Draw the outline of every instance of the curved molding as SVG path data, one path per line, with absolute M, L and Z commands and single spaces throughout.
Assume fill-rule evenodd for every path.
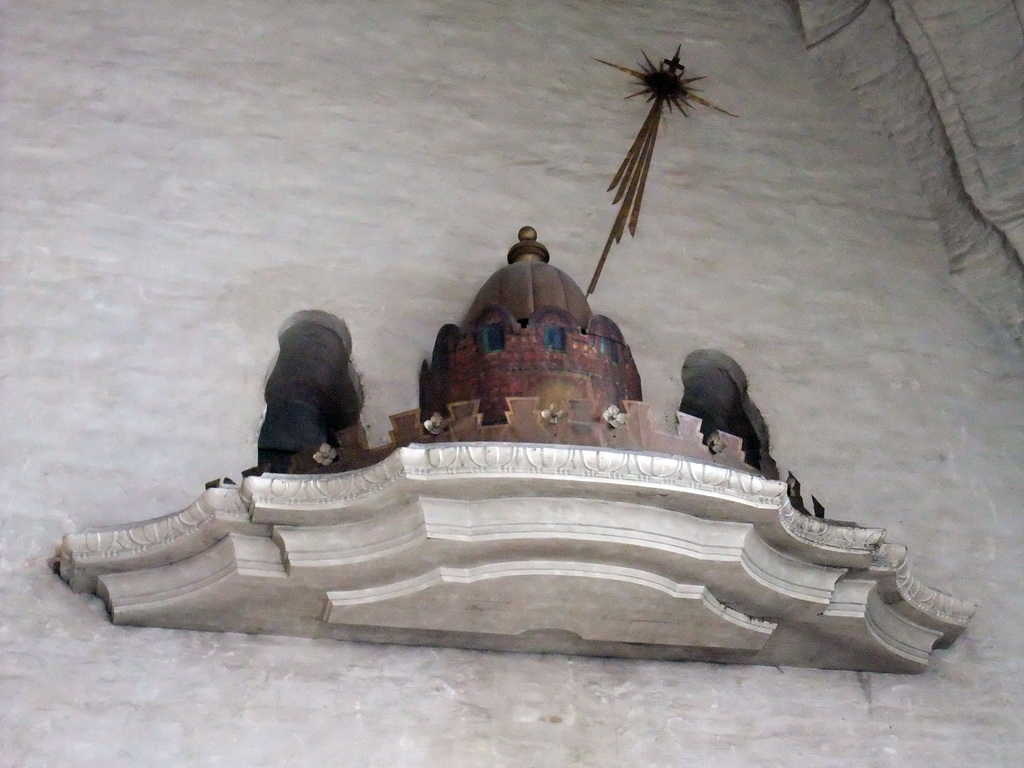
M 404 628 L 423 629 L 453 628 L 462 632 L 513 635 L 541 631 L 569 632 L 584 641 L 640 642 L 684 646 L 716 645 L 727 634 L 733 648 L 754 651 L 761 649 L 778 624 L 754 618 L 722 604 L 702 585 L 679 583 L 646 570 L 586 562 L 528 560 L 493 562 L 466 568 L 441 567 L 402 582 L 367 589 L 328 592 L 324 619 L 329 624 L 366 623 L 384 616 L 399 617 Z M 499 616 L 474 610 L 481 594 L 496 594 L 509 598 Z M 432 599 L 431 610 L 409 610 L 409 605 L 419 605 Z M 701 633 L 695 625 L 717 625 L 715 633 Z M 601 596 L 600 606 L 580 598 Z
M 506 475 L 612 481 L 671 488 L 712 495 L 728 496 L 746 504 L 766 506 L 775 505 L 785 494 L 784 484 L 742 471 L 674 456 L 599 448 L 535 444 L 485 443 L 409 446 L 401 451 L 406 473 L 409 477 L 425 477 L 438 474 L 453 475 L 501 476 Z
M 164 547 L 172 545 L 181 538 L 191 535 L 202 526 L 211 523 L 215 518 L 216 498 L 213 491 L 207 491 L 184 510 L 122 528 L 98 529 L 79 534 L 71 534 L 65 538 L 63 547 L 67 552 L 74 551 L 79 562 L 91 559 L 105 559 L 136 556 L 157 547 Z
M 207 594 L 218 588 L 229 594 L 239 592 L 224 584 L 253 576 L 256 580 L 283 579 L 285 575 L 277 549 L 267 538 L 229 534 L 212 546 L 194 557 L 164 567 L 129 573 L 116 573 L 99 576 L 96 593 L 107 603 L 113 622 L 121 624 L 133 624 L 138 617 L 182 607 L 194 611 L 194 604 L 203 600 Z
M 688 515 L 633 504 L 595 500 L 580 504 L 570 500 L 555 504 L 542 496 L 522 497 L 511 503 L 506 499 L 476 501 L 421 499 L 419 503 L 426 531 L 432 539 L 476 543 L 531 540 L 544 541 L 565 540 L 637 547 L 700 560 L 734 561 L 742 555 L 749 529 L 746 524 L 712 522 Z
M 417 505 L 410 505 L 370 519 L 328 526 L 275 526 L 273 537 L 281 550 L 285 561 L 291 572 L 301 568 L 347 566 L 394 556 L 412 547 L 422 544 L 428 539 L 423 517 Z
M 65 536 L 60 546 L 58 567 L 61 575 L 77 591 L 93 591 L 97 573 L 137 569 L 176 562 L 201 552 L 224 537 L 230 530 L 268 532 L 267 528 L 251 525 L 249 511 L 234 488 L 209 488 L 193 503 L 181 511 L 122 527 L 112 526 Z
M 186 510 L 142 523 L 66 536 L 61 547 L 60 574 L 74 588 L 97 592 L 117 623 L 482 648 L 908 672 L 922 671 L 934 647 L 948 646 L 964 629 L 975 606 L 922 584 L 910 572 L 905 548 L 885 542 L 885 530 L 811 518 L 791 507 L 784 484 L 738 469 L 668 455 L 595 447 L 502 443 L 457 443 L 407 446 L 367 469 L 331 475 L 249 477 L 239 489 L 210 489 Z
M 789 534 L 802 542 L 818 548 L 845 553 L 874 553 L 884 541 L 886 534 L 885 529 L 860 527 L 855 525 L 837 523 L 803 514 L 794 509 L 786 497 L 779 511 L 780 521 Z
M 933 625 L 945 625 L 945 640 L 947 644 L 962 632 L 978 608 L 973 602 L 958 598 L 924 584 L 911 573 L 907 549 L 902 545 L 886 544 L 881 547 L 871 565 L 871 569 L 881 575 L 887 576 L 899 596 L 918 619 L 930 620 Z
M 401 457 L 403 449 L 392 454 L 383 461 L 368 468 L 332 475 L 268 475 L 246 478 L 241 489 L 242 500 L 251 508 L 257 506 L 280 508 L 307 508 L 314 509 L 342 504 L 377 495 L 403 475 Z
M 844 569 L 821 566 L 783 555 L 770 547 L 751 531 L 747 538 L 741 561 L 745 570 L 758 582 L 788 597 L 828 604 L 838 579 L 845 573 Z
M 863 620 L 867 633 L 891 653 L 915 663 L 927 664 L 929 651 L 941 637 L 943 633 L 916 623 L 899 613 L 889 609 L 880 596 L 873 580 L 851 577 L 842 579 L 838 584 L 829 605 L 825 611 L 825 615 Z
M 540 497 L 472 501 L 422 498 L 406 507 L 383 513 L 371 519 L 328 526 L 276 526 L 274 535 L 292 574 L 314 584 L 351 579 L 357 566 L 363 576 L 392 569 L 397 556 L 410 567 L 440 558 L 457 559 L 459 551 L 473 551 L 480 557 L 498 556 L 511 550 L 540 561 L 553 549 L 583 553 L 599 562 L 614 550 L 618 563 L 641 565 L 658 562 L 663 569 L 673 566 L 680 571 L 701 571 L 702 583 L 709 586 L 731 583 L 765 599 L 771 593 L 797 601 L 826 604 L 843 569 L 816 565 L 786 555 L 767 545 L 746 523 L 711 521 L 678 512 L 599 500 L 552 500 Z
M 902 596 L 911 605 L 919 611 L 942 621 L 958 624 L 965 627 L 976 611 L 976 605 L 969 601 L 954 597 L 924 584 L 909 572 L 909 564 L 905 559 L 897 570 L 897 585 Z
M 922 664 L 927 664 L 930 650 L 941 637 L 941 633 L 913 623 L 907 620 L 889 609 L 878 596 L 877 591 L 873 590 L 868 594 L 864 615 L 868 629 L 876 640 L 894 654 L 910 661 Z
M 247 478 L 241 487 L 242 499 L 252 508 L 254 521 L 286 523 L 312 521 L 304 512 L 321 513 L 325 508 L 357 510 L 377 501 L 387 491 L 409 480 L 438 485 L 455 478 L 516 478 L 522 480 L 559 480 L 571 482 L 584 494 L 589 486 L 608 488 L 609 484 L 656 489 L 671 493 L 697 494 L 738 502 L 745 505 L 776 509 L 786 496 L 785 485 L 744 471 L 668 455 L 599 448 L 536 444 L 487 442 L 417 445 L 400 448 L 381 462 L 368 468 L 332 475 L 268 475 Z

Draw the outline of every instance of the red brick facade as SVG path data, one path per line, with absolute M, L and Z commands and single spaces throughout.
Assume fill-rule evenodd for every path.
M 421 406 L 424 413 L 445 413 L 449 403 L 479 400 L 484 425 L 504 422 L 508 397 L 539 397 L 542 404 L 564 404 L 570 400 L 592 400 L 600 409 L 613 404 L 622 407 L 625 400 L 642 400 L 640 378 L 628 347 L 614 322 L 604 316 L 594 316 L 585 332 L 569 312 L 553 308 L 539 308 L 523 325 L 502 307 L 490 307 L 481 312 L 465 332 L 452 325 L 443 327 L 438 335 L 431 364 L 421 374 Z

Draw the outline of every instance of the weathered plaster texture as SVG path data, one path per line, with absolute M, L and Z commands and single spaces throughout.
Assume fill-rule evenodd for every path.
M 862 104 L 885 130 L 917 177 L 948 251 L 953 282 L 998 324 L 1002 324 L 1019 342 L 1024 338 L 1024 164 L 1024 22 L 1013 0 L 822 0 L 798 0 L 807 48 L 853 88 Z
M 1024 432 L 1024 366 L 1019 351 L 951 287 L 942 241 L 910 173 L 842 84 L 829 80 L 806 52 L 789 2 L 576 3 L 366 2 L 54 2 L 6 4 L 0 12 L 2 256 L 0 367 L 0 765 L 255 766 L 342 764 L 395 767 L 530 766 L 1018 766 L 1024 757 L 1021 569 Z M 773 434 L 772 454 L 839 518 L 887 528 L 891 539 L 910 545 L 919 577 L 981 604 L 969 630 L 921 677 L 477 653 L 114 627 L 96 599 L 73 594 L 44 565 L 63 532 L 145 518 L 186 506 L 208 480 L 254 463 L 264 380 L 272 366 L 278 327 L 296 310 L 321 308 L 346 320 L 366 392 L 364 419 L 376 441 L 387 432 L 387 414 L 415 406 L 417 369 L 443 322 L 457 322 L 522 225 L 536 225 L 556 265 L 585 283 L 615 212 L 604 189 L 644 115 L 620 74 L 589 59 L 635 62 L 641 49 L 665 56 L 678 44 L 711 98 L 741 118 L 708 113 L 666 121 L 659 139 L 638 236 L 615 249 L 592 305 L 620 323 L 644 379 L 645 399 L 668 416 L 679 402 L 681 362 L 693 348 L 717 347 L 740 361 Z

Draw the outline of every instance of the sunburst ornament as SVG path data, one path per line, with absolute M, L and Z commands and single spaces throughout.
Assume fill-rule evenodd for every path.
M 653 102 L 646 119 L 608 188 L 617 188 L 613 204 L 622 203 L 587 291 L 588 296 L 594 292 L 613 242 L 620 242 L 626 227 L 627 219 L 631 236 L 635 236 L 639 214 L 661 117 L 666 108 L 670 111 L 677 109 L 685 116 L 690 115 L 687 109 L 699 104 L 733 117 L 737 116 L 697 95 L 699 89 L 691 85 L 704 77 L 685 77 L 685 68 L 679 61 L 681 45 L 671 59 L 664 59 L 656 66 L 642 50 L 645 62 L 636 70 L 599 59 L 595 60 L 631 75 L 642 88 L 625 98 L 647 95 L 647 102 Z

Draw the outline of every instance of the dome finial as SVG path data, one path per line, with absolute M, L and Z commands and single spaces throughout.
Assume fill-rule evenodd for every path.
M 508 263 L 511 264 L 523 261 L 538 261 L 546 263 L 550 260 L 549 253 L 546 247 L 537 241 L 537 231 L 531 226 L 524 226 L 519 230 L 518 235 L 519 242 L 511 247 L 508 253 Z

